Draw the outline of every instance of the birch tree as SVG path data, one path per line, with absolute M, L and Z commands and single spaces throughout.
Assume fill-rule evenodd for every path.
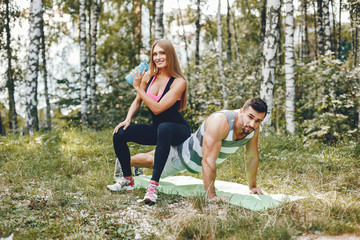
M 230 22 L 230 7 L 229 0 L 227 0 L 227 16 L 226 20 L 227 26 L 227 60 L 228 64 L 231 64 L 232 55 L 231 48 L 231 39 Z
M 314 52 L 316 61 L 318 59 L 319 47 L 318 35 L 317 18 L 318 17 L 314 16 L 314 27 L 315 43 L 315 50 Z M 313 6 L 314 12 L 316 8 L 315 1 L 313 1 Z
M 41 32 L 42 12 L 43 4 L 42 0 L 31 0 L 30 13 L 29 43 L 28 52 L 28 68 L 26 78 L 26 88 L 27 92 L 26 105 L 26 111 L 27 129 L 30 135 L 34 135 L 34 131 L 39 131 L 38 117 L 37 100 L 38 73 L 39 67 L 39 56 L 40 42 Z
M 324 54 L 324 34 L 323 17 L 323 0 L 317 0 L 317 16 L 318 34 L 318 40 L 319 54 L 322 55 Z
M 331 35 L 330 24 L 330 16 L 329 7 L 330 1 L 328 0 L 323 0 L 323 16 L 324 34 L 324 53 L 331 50 L 331 38 L 330 33 Z
M 163 8 L 164 0 L 156 0 L 155 5 L 155 18 L 154 22 L 155 26 L 155 41 L 164 37 L 164 32 L 163 15 Z
M 185 53 L 186 55 L 188 72 L 187 77 L 188 82 L 190 83 L 190 60 L 188 47 L 188 43 L 185 32 L 185 28 L 183 19 L 180 6 L 180 1 L 178 0 L 178 17 L 179 27 L 181 24 L 182 28 L 183 35 L 183 39 L 185 46 Z M 191 100 L 191 97 L 188 99 Z
M 338 54 L 337 55 L 339 60 L 341 57 L 341 37 L 342 39 L 341 34 L 341 18 L 342 4 L 342 0 L 339 0 L 339 12 L 338 29 L 338 41 L 337 52 Z
M 51 130 L 51 112 L 50 101 L 48 91 L 48 84 L 46 58 L 46 47 L 44 29 L 44 20 L 42 17 L 41 25 L 41 29 L 40 27 L 41 33 L 41 44 L 42 64 L 42 69 L 44 85 L 44 91 L 46 106 L 46 119 L 47 129 Z
M 217 31 L 218 45 L 217 50 L 218 54 L 218 64 L 220 77 L 222 85 L 223 104 L 223 108 L 226 109 L 227 107 L 227 97 L 225 81 L 226 81 L 224 73 L 222 57 L 222 30 L 221 11 L 221 0 L 218 0 L 218 4 L 217 21 Z
M 286 27 L 285 32 L 285 67 L 286 89 L 286 128 L 289 133 L 294 134 L 295 130 L 294 116 L 295 108 L 295 91 L 294 68 L 294 7 L 293 0 L 286 0 L 286 14 L 285 23 Z
M 97 28 L 99 16 L 101 9 L 102 1 L 100 0 L 93 0 L 92 3 L 91 7 L 91 11 L 90 44 L 90 88 L 91 110 L 91 117 L 92 123 L 96 128 L 96 100 L 95 96 L 96 90 L 96 80 L 95 82 L 96 76 L 96 50 L 97 42 L 96 44 L 97 38 Z
M 87 116 L 86 116 L 88 108 L 87 103 L 87 64 L 86 43 L 86 19 L 85 4 L 85 0 L 80 0 L 79 3 L 80 26 L 79 28 L 80 32 L 80 76 L 81 92 L 80 90 L 81 97 L 80 95 L 81 101 L 81 121 L 83 125 L 85 125 L 87 121 Z
M 272 112 L 273 104 L 273 93 L 275 82 L 276 56 L 277 47 L 279 35 L 279 31 L 278 26 L 281 3 L 280 0 L 267 0 L 266 21 L 266 27 L 264 43 L 263 50 L 263 57 L 262 72 L 263 80 L 261 84 L 260 97 L 266 102 L 268 106 L 268 110 L 267 115 L 262 124 L 262 127 L 265 128 L 265 132 L 267 132 L 266 128 L 271 126 L 271 121 Z
M 200 38 L 200 19 L 201 15 L 200 6 L 200 0 L 197 0 L 196 6 L 197 5 L 196 23 L 196 34 L 195 59 L 195 63 L 196 79 L 197 83 L 199 80 L 199 72 L 200 56 L 199 52 Z
M 237 26 L 235 16 L 235 12 L 233 12 L 232 17 L 233 23 L 234 35 L 235 41 L 236 51 L 236 55 L 238 63 L 242 62 L 241 61 L 240 56 L 240 50 L 238 41 L 237 32 Z
M 6 85 L 8 90 L 9 104 L 9 121 L 10 131 L 14 133 L 17 131 L 18 125 L 17 118 L 17 114 L 15 105 L 15 101 L 14 94 L 15 88 L 13 76 L 12 65 L 12 56 L 10 42 L 11 42 L 10 21 L 9 0 L 5 0 L 6 10 L 6 27 L 5 25 L 6 31 L 6 38 L 7 58 L 8 62 L 7 77 L 7 81 Z
M 308 22 L 308 15 L 307 11 L 308 5 L 308 0 L 303 0 L 303 4 L 304 18 L 304 33 L 305 37 L 304 52 L 306 61 L 310 60 L 309 59 L 310 49 L 309 39 Z M 293 16 L 293 13 L 292 14 Z

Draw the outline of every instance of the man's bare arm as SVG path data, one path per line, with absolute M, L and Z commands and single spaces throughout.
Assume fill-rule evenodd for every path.
M 205 124 L 205 131 L 203 139 L 202 154 L 203 154 L 202 165 L 202 170 L 204 186 L 207 195 L 210 200 L 226 200 L 224 199 L 220 199 L 216 196 L 214 184 L 216 176 L 216 160 L 220 152 L 222 140 L 226 137 L 229 129 L 229 127 L 226 116 L 220 113 L 211 115 L 206 121 Z
M 259 160 L 258 145 L 257 147 L 258 142 L 259 128 L 257 128 L 254 135 L 245 146 L 245 165 L 248 182 L 249 188 L 251 193 L 256 193 L 261 195 L 265 194 L 261 189 L 257 187 L 256 181 L 257 171 L 259 164 Z

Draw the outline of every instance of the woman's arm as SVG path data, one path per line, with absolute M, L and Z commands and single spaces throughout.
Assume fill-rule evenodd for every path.
M 118 124 L 115 128 L 113 133 L 115 133 L 122 127 L 124 127 L 124 130 L 129 126 L 133 117 L 135 116 L 141 106 L 142 100 L 138 93 L 136 97 L 134 100 L 131 105 L 129 109 L 126 117 L 124 121 Z M 147 82 L 145 79 L 148 79 L 150 74 L 148 73 L 146 73 L 144 77 L 144 80 L 141 84 L 141 88 L 145 89 L 147 84 Z
M 140 81 L 143 82 L 141 79 L 143 79 L 144 73 L 140 74 L 137 73 L 132 76 L 134 76 L 134 80 L 133 85 L 138 95 L 145 103 L 155 115 L 157 115 L 165 111 L 175 104 L 177 100 L 181 97 L 186 88 L 187 83 L 184 79 L 180 78 L 175 79 L 169 90 L 159 102 L 154 101 L 153 99 L 146 94 L 145 89 L 140 86 Z

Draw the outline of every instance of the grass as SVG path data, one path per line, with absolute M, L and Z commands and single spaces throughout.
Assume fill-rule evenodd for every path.
M 113 182 L 113 170 L 115 158 L 112 145 L 111 130 L 97 132 L 90 130 L 68 129 L 66 130 L 55 130 L 51 133 L 39 133 L 34 136 L 8 136 L 0 139 L 0 237 L 6 237 L 14 233 L 14 239 L 295 239 L 299 236 L 310 234 L 325 235 L 360 234 L 360 148 L 359 143 L 348 141 L 335 145 L 314 144 L 309 146 L 303 144 L 301 140 L 295 137 L 274 136 L 262 137 L 259 145 L 261 162 L 258 173 L 258 185 L 268 192 L 304 196 L 308 198 L 265 211 L 255 212 L 225 203 L 207 203 L 203 195 L 191 198 L 161 194 L 161 199 L 155 206 L 147 206 L 137 202 L 145 193 L 145 189 L 137 189 L 130 193 L 111 193 L 105 190 L 105 186 Z M 217 179 L 246 184 L 242 149 L 218 167 Z M 131 154 L 142 151 L 147 151 L 153 148 L 131 144 Z

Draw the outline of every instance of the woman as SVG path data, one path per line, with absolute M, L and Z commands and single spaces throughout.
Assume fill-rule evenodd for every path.
M 191 132 L 189 125 L 180 115 L 179 110 L 185 109 L 187 100 L 187 82 L 180 68 L 174 47 L 168 40 L 160 39 L 153 44 L 151 51 L 150 71 L 146 72 L 133 72 L 134 81 L 133 86 L 137 93 L 136 97 L 129 109 L 126 119 L 115 127 L 113 137 L 114 150 L 121 165 L 124 177 L 118 182 L 113 185 L 108 185 L 107 188 L 112 191 L 133 190 L 134 181 L 132 175 L 130 163 L 130 155 L 127 142 L 133 142 L 145 145 L 156 145 L 154 160 L 154 164 L 152 177 L 144 199 L 145 203 L 156 202 L 157 196 L 156 188 L 159 184 L 159 180 L 167 159 L 171 145 L 178 145 L 184 141 L 190 136 Z M 149 125 L 141 124 L 130 125 L 131 120 L 140 108 L 142 101 L 146 104 L 152 116 L 152 124 Z

